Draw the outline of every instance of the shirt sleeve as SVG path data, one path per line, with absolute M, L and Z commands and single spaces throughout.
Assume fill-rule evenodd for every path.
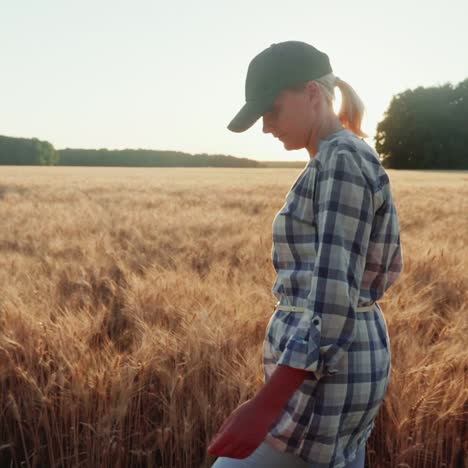
M 337 151 L 329 154 L 324 162 L 319 165 L 315 180 L 313 194 L 313 218 L 316 226 L 315 247 L 316 255 L 307 303 L 307 307 L 292 335 L 285 340 L 284 348 L 277 364 L 307 370 L 315 373 L 318 378 L 339 372 L 339 362 L 355 338 L 355 317 L 360 287 L 365 268 L 366 258 L 374 216 L 374 198 L 372 188 L 362 172 L 354 155 L 345 151 Z

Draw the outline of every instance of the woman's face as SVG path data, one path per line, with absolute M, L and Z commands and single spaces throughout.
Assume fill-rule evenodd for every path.
M 296 91 L 286 90 L 281 92 L 277 97 L 269 111 L 263 113 L 263 133 L 271 133 L 282 141 L 286 149 L 291 150 L 305 148 L 312 128 L 316 120 L 318 96 L 319 91 L 316 83 L 310 81 L 304 91 Z

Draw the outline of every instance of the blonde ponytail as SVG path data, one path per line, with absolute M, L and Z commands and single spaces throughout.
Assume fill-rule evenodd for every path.
M 365 107 L 362 101 L 354 89 L 345 81 L 337 77 L 332 73 L 331 73 L 315 80 L 320 86 L 329 104 L 332 105 L 335 98 L 334 89 L 335 85 L 339 87 L 342 97 L 341 109 L 338 114 L 338 117 L 345 128 L 349 129 L 357 135 L 363 137 L 369 137 L 366 133 L 361 130 L 361 125 Z

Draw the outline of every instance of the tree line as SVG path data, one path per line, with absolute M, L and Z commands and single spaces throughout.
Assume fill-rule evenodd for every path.
M 41 141 L 36 138 L 31 139 L 0 136 L 0 165 L 49 165 L 72 166 L 116 166 L 141 167 L 265 167 L 259 162 L 251 159 L 219 154 L 210 155 L 205 153 L 193 155 L 185 152 L 136 149 L 115 150 L 101 149 L 70 149 L 56 150 L 50 142 Z
M 59 151 L 60 155 L 60 165 L 73 166 L 118 166 L 161 167 L 263 167 L 260 162 L 246 158 L 240 158 L 232 156 L 219 154 L 210 155 L 205 153 L 192 155 L 187 153 L 175 151 L 166 151 L 135 149 L 114 150 L 100 149 L 96 150 L 80 149 L 65 149 Z
M 465 142 L 468 138 L 468 78 L 455 86 L 449 83 L 440 86 L 426 87 L 418 87 L 413 90 L 407 90 L 393 97 L 382 121 L 378 123 L 375 139 L 375 148 L 386 168 L 405 169 L 468 169 L 468 148 Z M 136 149 L 113 150 L 103 149 L 67 149 L 56 150 L 51 143 L 34 138 L 30 139 L 0 136 L 0 165 L 42 165 L 87 166 L 170 167 L 274 167 L 255 160 L 220 154 L 210 155 L 205 153 L 193 155 L 185 152 Z

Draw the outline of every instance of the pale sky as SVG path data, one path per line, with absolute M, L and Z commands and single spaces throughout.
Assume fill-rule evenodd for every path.
M 0 135 L 46 139 L 57 148 L 138 148 L 181 151 L 192 153 L 226 154 L 260 160 L 308 160 L 307 150 L 286 151 L 281 141 L 263 133 L 261 119 L 248 131 L 236 135 L 225 128 L 245 102 L 245 77 L 250 59 L 273 43 L 291 40 L 308 42 L 329 55 L 334 73 L 352 85 L 367 106 L 362 128 L 371 136 L 366 141 L 373 146 L 376 127 L 395 94 L 421 86 L 435 86 L 449 82 L 456 84 L 468 77 L 468 2 L 464 0 L 395 0 L 391 1 L 365 0 L 306 1 L 252 0 L 132 0 L 82 0 L 74 2 L 63 0 L 0 0 L 0 88 L 1 94 Z M 336 111 L 340 101 L 340 91 L 336 88 Z

